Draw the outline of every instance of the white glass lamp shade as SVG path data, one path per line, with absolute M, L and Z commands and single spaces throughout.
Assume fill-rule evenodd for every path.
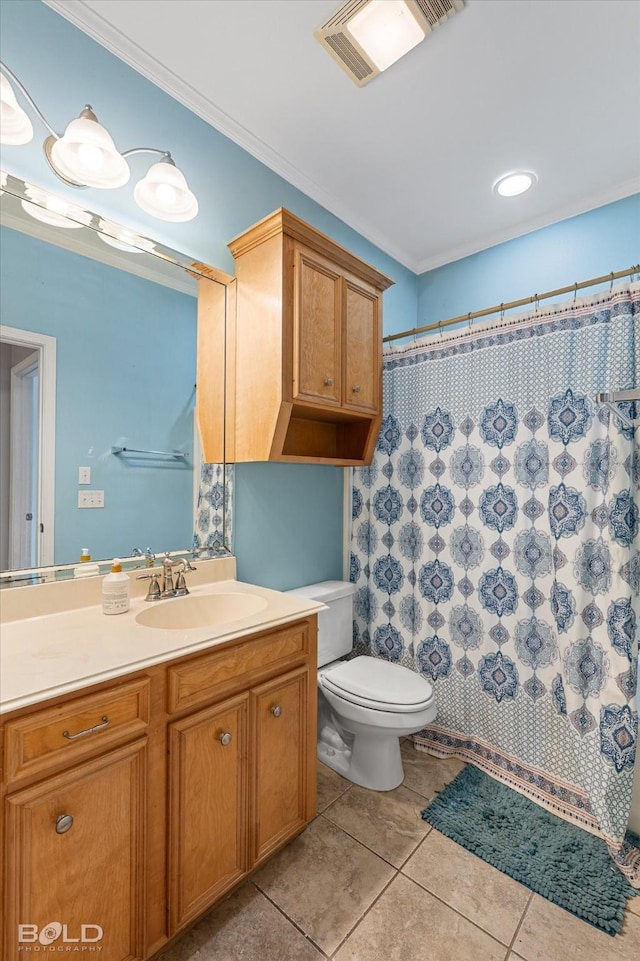
M 34 134 L 32 123 L 27 115 L 17 102 L 12 86 L 6 77 L 0 73 L 0 142 L 4 145 L 22 145 L 31 141 Z
M 120 187 L 128 182 L 130 175 L 129 167 L 124 157 L 118 152 L 110 135 L 97 121 L 86 116 L 82 116 L 69 123 L 63 136 L 54 142 L 51 148 L 51 161 L 54 168 L 65 180 L 86 186 L 106 189 Z
M 135 185 L 134 197 L 139 206 L 148 213 L 159 219 L 175 222 L 184 222 L 192 219 L 198 214 L 198 203 L 193 193 L 189 190 L 185 177 L 173 163 L 162 161 L 152 165 L 144 178 Z
M 32 217 L 46 224 L 67 229 L 74 229 L 90 225 L 92 220 L 91 213 L 59 196 L 47 192 L 36 186 L 25 184 L 25 192 L 29 200 L 21 200 L 22 208 Z
M 155 249 L 155 244 L 149 240 L 137 234 L 125 227 L 109 220 L 100 219 L 98 223 L 100 230 L 98 235 L 102 241 L 111 246 L 124 251 L 134 253 L 141 253 L 145 251 L 149 252 Z
M 347 29 L 380 71 L 384 71 L 424 39 L 426 34 L 403 0 L 369 0 L 347 24 Z

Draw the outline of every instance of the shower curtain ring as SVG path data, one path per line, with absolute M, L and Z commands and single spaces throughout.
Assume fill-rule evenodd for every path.
M 537 292 L 534 296 L 535 304 L 535 311 L 536 315 L 538 313 L 539 305 L 539 296 Z
M 612 271 L 610 275 L 610 293 L 612 289 L 614 281 L 614 272 Z
M 442 320 L 438 321 L 438 329 L 440 338 L 442 339 Z
M 500 306 L 500 315 L 501 323 L 505 322 L 504 321 L 504 302 L 502 302 Z
M 577 296 L 578 286 L 578 282 L 575 282 L 574 285 L 574 301 L 576 300 Z
M 469 312 L 468 315 L 468 329 L 471 330 L 472 325 L 472 321 L 471 312 Z

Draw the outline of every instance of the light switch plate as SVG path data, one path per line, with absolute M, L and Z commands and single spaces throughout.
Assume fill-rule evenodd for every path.
M 78 485 L 87 485 L 91 483 L 91 467 L 82 467 L 82 466 L 78 468 Z
M 78 508 L 104 508 L 104 490 L 91 490 L 89 491 L 78 491 Z

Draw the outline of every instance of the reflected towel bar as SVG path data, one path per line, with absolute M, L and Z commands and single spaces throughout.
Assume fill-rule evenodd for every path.
M 604 392 L 600 392 L 596 394 L 595 399 L 596 403 L 602 404 L 608 408 L 610 412 L 614 414 L 618 417 L 625 427 L 632 428 L 640 422 L 640 418 L 637 417 L 633 420 L 620 410 L 616 405 L 619 403 L 629 401 L 640 405 L 640 390 L 636 387 L 635 389 Z
M 176 450 L 172 451 L 162 451 L 139 449 L 121 446 L 113 446 L 111 449 L 111 453 L 116 455 L 123 454 L 143 454 L 166 457 L 174 459 L 186 459 L 189 453 Z

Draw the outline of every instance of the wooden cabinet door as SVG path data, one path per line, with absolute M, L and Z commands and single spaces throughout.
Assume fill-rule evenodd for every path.
M 375 289 L 359 282 L 354 278 L 345 278 L 343 295 L 344 303 L 344 350 L 343 405 L 347 408 L 377 413 L 381 402 L 381 329 L 380 296 Z
M 339 406 L 341 402 L 341 274 L 331 262 L 301 245 L 296 243 L 294 265 L 293 343 L 293 400 L 302 400 L 329 405 Z
M 254 754 L 251 814 L 252 843 L 251 847 L 253 864 L 263 859 L 285 840 L 300 831 L 307 821 L 307 778 L 310 758 L 308 752 L 308 697 L 309 673 L 307 668 L 302 668 L 262 685 L 252 691 L 252 737 Z
M 6 797 L 6 907 L 5 958 L 9 961 L 23 959 L 28 951 L 81 953 L 91 950 L 105 961 L 129 961 L 143 957 L 143 910 L 145 851 L 145 806 L 146 738 Z
M 171 935 L 195 918 L 243 876 L 247 869 L 246 823 L 247 817 L 246 775 L 247 767 L 247 714 L 248 694 L 244 694 L 170 724 L 169 825 L 169 922 Z

